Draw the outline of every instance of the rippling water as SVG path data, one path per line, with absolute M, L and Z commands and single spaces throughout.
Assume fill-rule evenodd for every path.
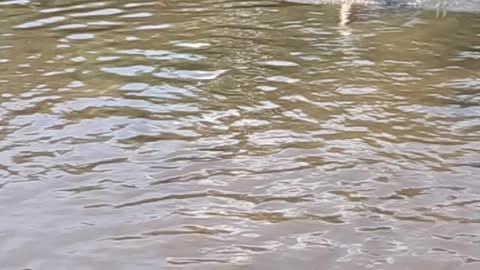
M 311 5 L 273 1 L 202 0 L 198 1 L 57 1 L 9 0 L 0 3 L 0 264 L 4 270 L 101 269 L 296 269 L 480 269 L 480 15 L 361 6 Z

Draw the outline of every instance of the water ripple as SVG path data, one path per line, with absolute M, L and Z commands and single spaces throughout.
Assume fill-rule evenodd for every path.
M 478 70 L 480 21 L 477 13 L 440 12 L 406 8 L 396 5 L 324 4 L 319 1 L 240 1 L 218 0 L 184 1 L 42 1 L 0 1 L 0 209 L 4 222 L 0 222 L 1 269 L 168 269 L 178 267 L 189 269 L 414 269 L 426 266 L 436 269 L 476 269 L 478 264 L 480 184 L 477 179 L 480 171 L 480 82 Z M 472 7 L 472 0 L 461 0 Z

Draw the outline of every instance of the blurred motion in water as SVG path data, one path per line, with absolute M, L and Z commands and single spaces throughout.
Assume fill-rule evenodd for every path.
M 446 13 L 447 11 L 476 13 L 480 12 L 480 2 L 476 0 L 278 0 L 295 3 L 314 4 L 322 4 L 355 5 L 371 6 L 382 7 L 405 8 L 415 9 L 434 10 L 440 11 Z
M 480 17 L 476 1 L 464 0 L 464 7 L 448 6 L 446 17 L 438 16 L 435 5 L 371 4 L 326 4 L 322 1 L 236 1 L 214 0 L 59 1 L 9 0 L 0 2 L 0 269 L 91 269 L 142 270 L 163 269 L 311 269 L 354 270 L 373 269 L 432 269 L 479 270 L 480 174 Z

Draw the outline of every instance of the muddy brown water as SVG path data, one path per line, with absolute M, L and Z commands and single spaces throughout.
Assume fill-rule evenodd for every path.
M 249 269 L 327 269 L 331 270 L 400 269 L 472 270 L 480 267 L 480 15 L 361 6 L 311 5 L 269 1 L 84 1 L 0 0 L 0 270 L 58 270 Z

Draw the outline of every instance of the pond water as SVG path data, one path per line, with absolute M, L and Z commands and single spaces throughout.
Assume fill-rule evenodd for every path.
M 429 11 L 373 6 L 314 5 L 276 1 L 201 0 L 197 1 L 57 1 L 9 0 L 0 2 L 0 264 L 4 270 L 101 269 L 131 270 L 170 269 L 392 269 L 480 269 L 480 14 Z

